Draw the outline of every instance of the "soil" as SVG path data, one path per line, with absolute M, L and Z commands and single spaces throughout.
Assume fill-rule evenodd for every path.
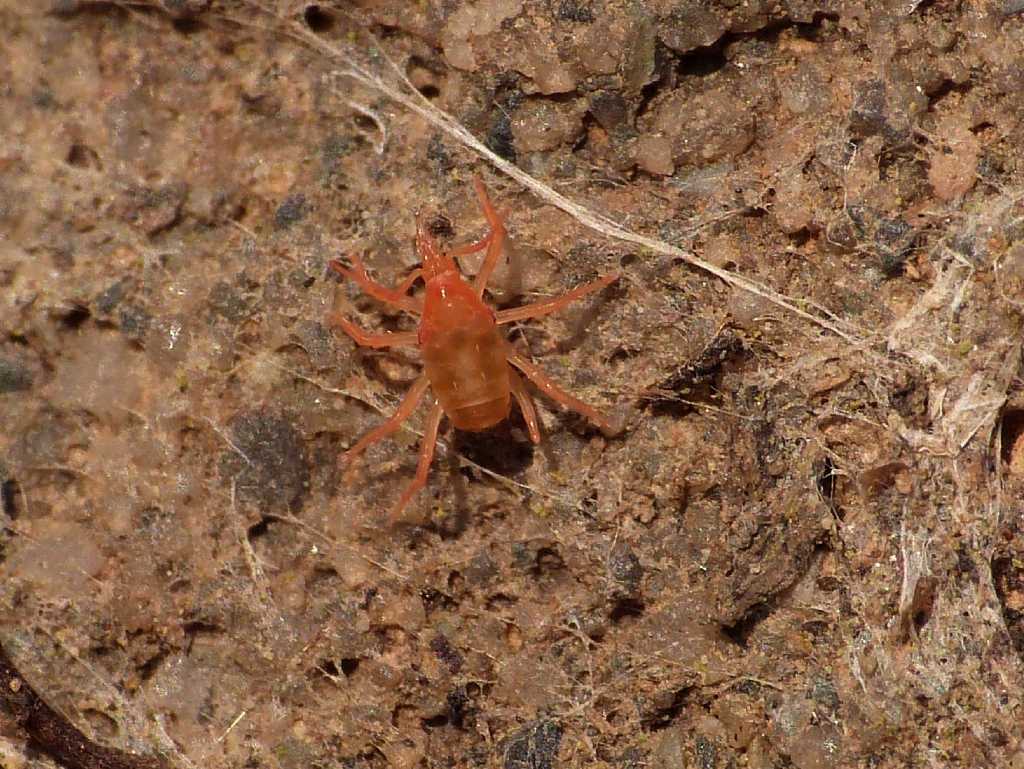
M 1020 2 L 581 0 L 365 0 L 311 4 L 201 0 L 18 3 L 0 2 L 0 510 L 0 641 L 27 682 L 93 741 L 181 767 L 616 769 L 1024 766 L 1024 379 L 1020 360 L 1024 301 L 1024 7 Z M 423 411 L 346 473 L 338 456 L 393 409 L 421 369 L 416 350 L 360 350 L 326 318 L 339 311 L 374 330 L 412 330 L 414 321 L 328 276 L 327 260 L 358 251 L 381 282 L 395 283 L 418 262 L 412 239 L 421 212 L 446 245 L 474 240 L 486 230 L 471 187 L 479 174 L 506 220 L 511 242 L 489 297 L 497 307 L 518 306 L 618 270 L 618 284 L 562 314 L 512 325 L 509 338 L 568 390 L 625 424 L 612 438 L 537 393 L 545 441 L 533 448 L 518 410 L 493 432 L 445 435 L 426 488 L 392 529 L 386 514 L 414 473 Z M 571 201 L 682 254 L 609 237 L 509 178 L 430 111 L 442 110 L 493 153 Z M 0 764 L 9 769 L 54 766 L 46 751 L 0 710 Z M 386 94 L 407 77 L 410 108 Z

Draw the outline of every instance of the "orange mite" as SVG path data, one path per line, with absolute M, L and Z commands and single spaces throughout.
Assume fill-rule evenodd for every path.
M 351 269 L 332 259 L 329 268 L 358 284 L 367 295 L 420 317 L 418 331 L 401 333 L 371 333 L 334 313 L 328 321 L 342 328 L 358 345 L 377 348 L 400 346 L 419 347 L 426 369 L 411 387 L 392 417 L 367 433 L 342 456 L 342 464 L 351 463 L 371 445 L 394 433 L 417 407 L 429 388 L 437 399 L 427 419 L 416 475 L 390 513 L 389 522 L 394 523 L 412 498 L 425 486 L 442 418 L 446 415 L 454 428 L 469 431 L 483 431 L 508 418 L 512 396 L 517 400 L 534 444 L 540 441 L 537 413 L 517 368 L 549 397 L 586 417 L 609 435 L 615 431 L 609 421 L 592 407 L 562 390 L 540 368 L 514 349 L 498 329 L 498 325 L 548 315 L 616 281 L 619 275 L 607 275 L 569 291 L 562 296 L 507 310 L 493 310 L 483 302 L 483 292 L 502 254 L 506 231 L 479 177 L 473 183 L 490 231 L 480 240 L 446 253 L 440 250 L 421 217 L 417 225 L 416 247 L 423 264 L 393 289 L 371 280 L 359 256 L 351 256 Z M 487 249 L 481 268 L 471 283 L 464 280 L 453 258 Z M 420 277 L 426 282 L 422 298 L 407 294 Z

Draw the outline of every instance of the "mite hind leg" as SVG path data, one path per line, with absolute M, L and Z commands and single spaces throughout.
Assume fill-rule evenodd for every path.
M 368 432 L 352 447 L 341 456 L 342 464 L 350 464 L 370 446 L 389 436 L 399 429 L 403 422 L 409 417 L 419 404 L 429 385 L 426 375 L 419 377 L 407 392 L 394 414 L 387 420 Z
M 609 420 L 598 411 L 581 400 L 566 392 L 559 386 L 540 368 L 510 347 L 508 358 L 509 362 L 521 371 L 539 388 L 550 398 L 585 417 L 600 428 L 607 435 L 613 435 L 620 431 Z
M 398 520 L 408 504 L 426 485 L 436 445 L 440 424 L 444 414 L 441 404 L 436 404 L 430 412 L 421 444 L 419 460 L 415 476 L 389 514 L 388 520 L 389 526 L 393 526 Z
M 510 367 L 509 371 L 511 391 L 517 402 L 526 423 L 531 441 L 535 444 L 539 444 L 541 440 L 538 417 L 531 397 L 521 377 Z

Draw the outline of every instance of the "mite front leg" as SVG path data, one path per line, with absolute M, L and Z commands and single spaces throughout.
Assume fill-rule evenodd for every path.
M 339 327 L 360 346 L 375 348 L 383 348 L 401 346 L 418 346 L 418 336 L 416 332 L 406 332 L 396 333 L 390 332 L 378 333 L 370 332 L 360 327 L 338 314 L 330 314 L 328 318 L 328 323 Z
M 430 413 L 421 444 L 419 460 L 416 475 L 390 513 L 388 520 L 389 526 L 394 525 L 412 498 L 426 485 L 430 467 L 435 449 L 440 425 L 444 413 L 440 404 L 436 404 Z
M 350 464 L 371 445 L 393 434 L 412 413 L 419 404 L 429 385 L 428 378 L 424 375 L 417 379 L 405 396 L 393 416 L 367 433 L 351 448 L 342 455 L 342 464 Z
M 496 314 L 497 323 L 502 324 L 532 318 L 539 318 L 559 311 L 573 302 L 602 289 L 618 279 L 620 275 L 614 274 L 605 276 L 578 287 L 558 297 L 504 310 L 500 310 Z
M 505 235 L 506 231 L 502 220 L 491 202 L 481 179 L 477 175 L 474 179 L 474 185 L 480 206 L 488 223 L 490 231 L 483 239 L 464 248 L 463 252 L 468 253 L 481 249 L 486 246 L 487 250 L 483 263 L 473 282 L 473 287 L 476 292 L 477 296 L 481 296 L 493 272 L 496 268 L 504 247 Z
M 510 347 L 508 358 L 509 362 L 521 371 L 538 387 L 553 400 L 582 415 L 599 427 L 607 435 L 613 435 L 618 431 L 602 414 L 592 407 L 561 389 L 544 371 Z
M 359 285 L 367 295 L 416 315 L 421 313 L 421 303 L 406 294 L 413 284 L 423 274 L 420 269 L 413 270 L 399 285 L 392 289 L 371 279 L 365 269 L 364 264 L 358 254 L 353 254 L 349 257 L 353 268 L 347 268 L 338 260 L 331 260 L 328 264 L 328 268 Z

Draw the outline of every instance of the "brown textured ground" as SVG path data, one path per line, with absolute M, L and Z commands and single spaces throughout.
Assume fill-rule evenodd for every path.
M 364 0 L 344 19 L 327 2 L 289 16 L 364 55 L 368 28 L 421 91 L 499 154 L 552 187 L 637 231 L 672 242 L 852 324 L 857 345 L 690 267 L 593 233 L 502 176 L 416 115 L 331 72 L 347 64 L 289 41 L 279 21 L 241 3 L 165 0 L 162 8 L 61 0 L 46 8 L 0 1 L 0 444 L 0 639 L 35 687 L 97 741 L 201 767 L 454 767 L 553 768 L 1024 766 L 1024 522 L 1024 398 L 1020 362 L 1024 274 L 1024 20 L 1019 3 L 622 0 Z M 405 328 L 406 322 L 324 278 L 327 259 L 357 249 L 386 281 L 410 268 L 415 212 L 445 211 L 457 242 L 482 232 L 468 180 L 482 174 L 508 220 L 515 246 L 494 296 L 511 305 L 622 267 L 621 285 L 573 312 L 514 328 L 516 342 L 578 395 L 627 416 L 625 435 L 611 439 L 544 402 L 545 445 L 532 450 L 518 415 L 495 433 L 456 437 L 409 516 L 422 525 L 384 531 L 384 515 L 415 467 L 414 434 L 375 447 L 348 486 L 339 478 L 336 456 L 395 403 L 418 369 L 414 354 L 361 351 L 324 324 L 333 303 L 376 327 Z M 0 713 L 0 765 L 14 769 L 50 765 Z

